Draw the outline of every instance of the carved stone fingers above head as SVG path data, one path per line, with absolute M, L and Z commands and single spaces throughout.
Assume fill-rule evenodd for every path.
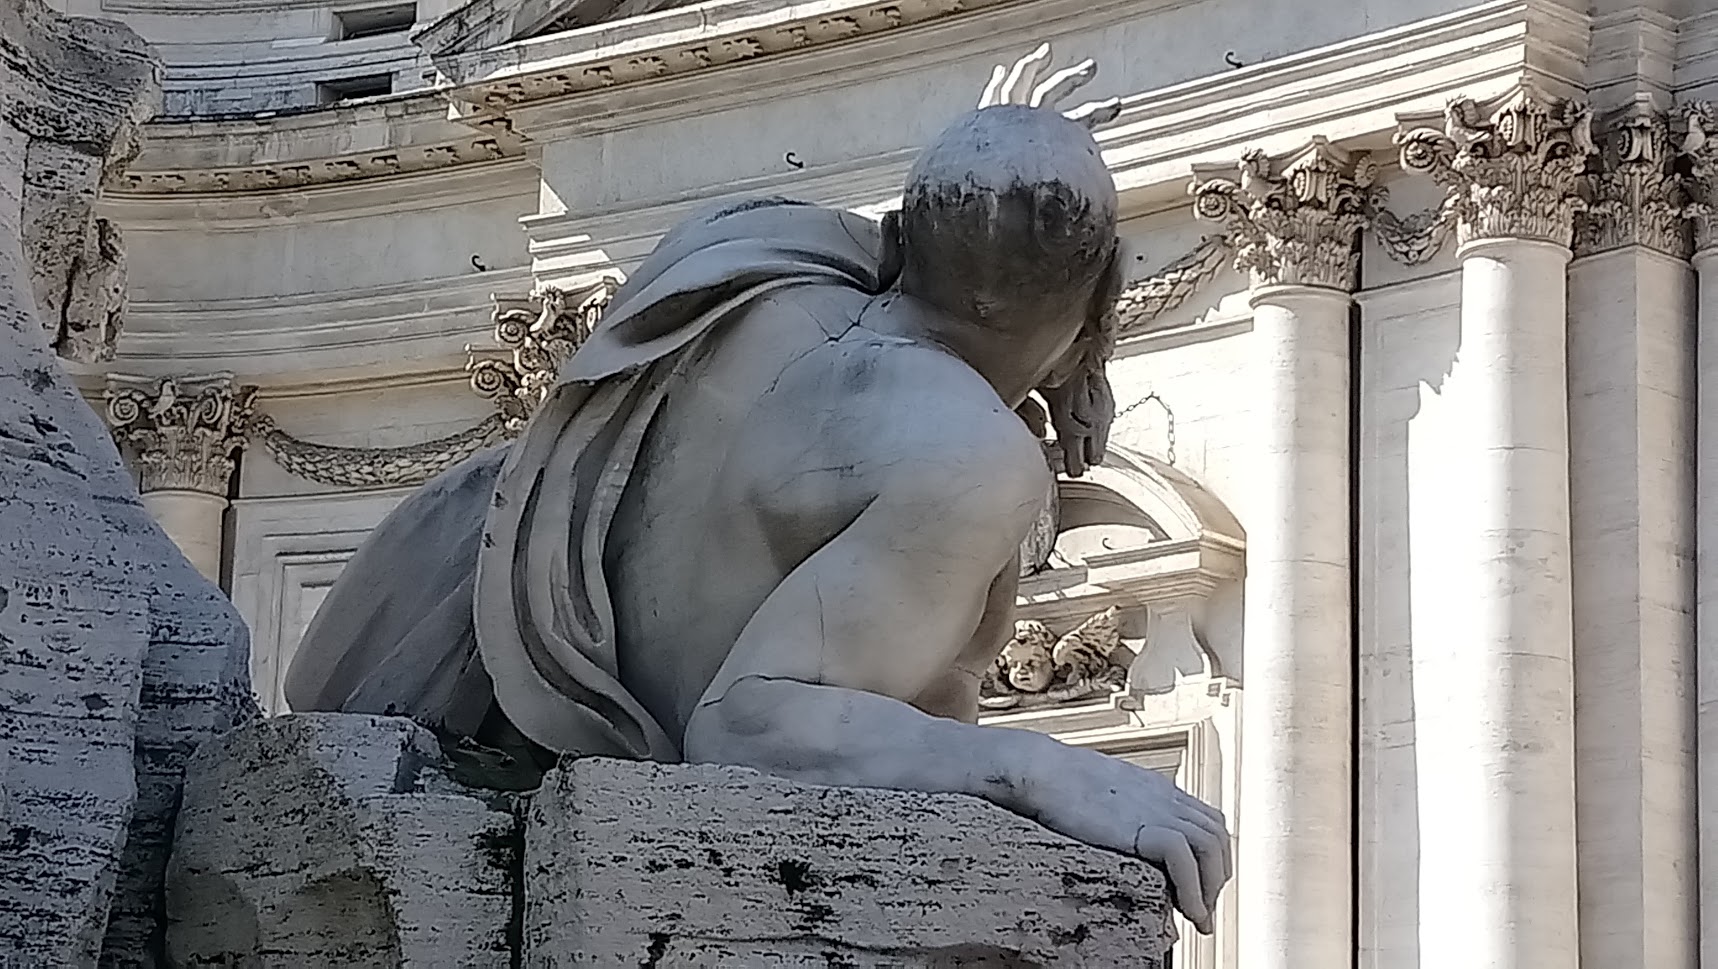
M 1095 61 L 1088 58 L 1072 66 L 1043 76 L 1051 60 L 1051 48 L 1047 42 L 1010 65 L 996 65 L 979 102 L 979 108 L 1010 104 L 1061 110 L 1061 105 L 1076 91 L 1091 81 L 1098 73 Z M 1092 128 L 1113 120 L 1120 114 L 1120 98 L 1113 98 L 1086 102 L 1063 112 L 1064 117 Z

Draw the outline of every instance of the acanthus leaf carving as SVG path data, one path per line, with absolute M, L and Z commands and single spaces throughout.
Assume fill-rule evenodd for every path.
M 243 415 L 248 406 L 248 395 L 234 386 L 230 374 L 155 379 L 111 373 L 107 378 L 107 418 L 118 441 L 132 456 L 140 476 L 140 491 L 186 490 L 227 497 L 237 452 L 244 446 Z
M 1357 282 L 1357 240 L 1368 219 L 1377 167 L 1365 153 L 1349 153 L 1319 136 L 1297 154 L 1275 161 L 1259 149 L 1243 154 L 1236 180 L 1202 174 L 1190 187 L 1196 217 L 1225 224 L 1234 251 L 1236 268 L 1249 273 L 1254 285 L 1309 285 L 1352 292 Z
M 1578 254 L 1587 254 L 1638 244 L 1681 258 L 1688 255 L 1688 233 L 1683 214 L 1688 206 L 1687 191 L 1674 172 L 1675 158 L 1668 118 L 1653 105 L 1651 98 L 1644 96 L 1607 119 L 1597 170 L 1586 175 L 1588 205 L 1576 217 L 1575 249 Z
M 1525 84 L 1500 99 L 1483 105 L 1470 98 L 1452 99 L 1443 113 L 1441 127 L 1426 123 L 1426 119 L 1406 118 L 1395 139 L 1403 169 L 1428 175 L 1444 187 L 1455 218 L 1458 244 L 1493 238 L 1532 239 L 1572 246 L 1575 214 L 1586 206 L 1580 192 L 1588 159 L 1598 150 L 1593 140 L 1591 108 L 1584 102 L 1548 96 Z

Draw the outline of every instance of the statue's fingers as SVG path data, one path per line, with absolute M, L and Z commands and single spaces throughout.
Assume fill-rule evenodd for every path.
M 1014 63 L 1003 83 L 1001 91 L 1001 103 L 1010 104 L 1024 103 L 1028 91 L 1050 57 L 1050 45 L 1046 42 Z
M 1215 835 L 1189 820 L 1181 820 L 1171 824 L 1187 841 L 1195 856 L 1199 871 L 1202 892 L 1201 899 L 1208 913 L 1215 910 L 1216 897 L 1229 877 L 1225 837 Z
M 1035 87 L 1030 96 L 1029 104 L 1034 107 L 1047 106 L 1054 107 L 1076 90 L 1092 80 L 1096 75 L 1096 61 L 1089 58 L 1076 65 L 1056 72 Z
M 983 108 L 1003 103 L 1002 98 L 1003 84 L 1007 76 L 1008 68 L 1004 65 L 999 65 L 994 66 L 990 79 L 983 92 L 978 107 Z
M 1174 829 L 1161 827 L 1142 827 L 1135 836 L 1135 854 L 1145 860 L 1161 864 L 1166 870 L 1174 895 L 1175 906 L 1203 933 L 1211 934 L 1211 921 L 1201 884 L 1199 863 L 1191 847 L 1184 836 Z
M 1107 99 L 1085 103 L 1074 109 L 1065 113 L 1065 117 L 1091 128 L 1108 123 L 1119 116 L 1121 109 L 1121 98 L 1113 97 Z
M 1215 818 L 1207 812 L 1198 810 L 1187 810 L 1184 815 L 1184 820 L 1204 830 L 1213 838 L 1222 862 L 1222 882 L 1226 882 L 1233 874 L 1232 842 L 1226 825 L 1219 815 Z M 1220 882 L 1216 885 L 1207 884 L 1206 888 L 1213 895 L 1222 888 Z M 1184 799 L 1192 805 L 1204 806 L 1202 802 L 1184 794 Z

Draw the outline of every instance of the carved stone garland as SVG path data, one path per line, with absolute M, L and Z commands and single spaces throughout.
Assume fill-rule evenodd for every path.
M 1121 642 L 1119 609 L 1113 605 L 1058 638 L 1045 624 L 1036 620 L 1017 620 L 1014 634 L 988 673 L 981 688 L 980 707 L 992 710 L 1037 706 L 1112 695 L 1126 686 L 1127 672 L 1136 655 Z
M 1531 86 L 1524 86 L 1488 106 L 1467 98 L 1454 99 L 1446 108 L 1441 129 L 1404 118 L 1405 129 L 1395 136 L 1404 170 L 1427 174 L 1445 188 L 1455 219 L 1458 244 L 1488 238 L 1536 239 L 1571 246 L 1574 214 L 1586 207 L 1579 192 L 1588 158 L 1598 150 L 1592 139 L 1590 108 L 1583 102 L 1546 96 Z
M 1307 148 L 1278 164 L 1258 149 L 1243 153 L 1238 180 L 1203 175 L 1190 186 L 1196 217 L 1225 224 L 1235 250 L 1235 268 L 1249 273 L 1253 285 L 1310 285 L 1352 292 L 1357 282 L 1358 256 L 1355 243 L 1368 220 L 1377 168 L 1368 155 L 1345 152 L 1322 138 L 1315 138 Z
M 1575 248 L 1582 255 L 1639 244 L 1684 259 L 1690 250 L 1684 213 L 1688 206 L 1687 191 L 1674 172 L 1676 157 L 1667 117 L 1646 96 L 1608 118 L 1598 171 L 1587 176 L 1588 206 L 1576 219 Z
M 108 376 L 106 395 L 108 419 L 119 442 L 133 455 L 140 478 L 140 492 L 186 490 L 226 497 L 237 453 L 244 445 L 243 418 L 248 396 L 233 385 L 230 375 L 220 374 L 203 377 L 154 379 L 117 375 Z

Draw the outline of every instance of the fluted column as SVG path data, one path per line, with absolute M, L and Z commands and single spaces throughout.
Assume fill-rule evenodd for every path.
M 1349 963 L 1354 949 L 1352 926 L 1353 642 L 1351 588 L 1350 304 L 1357 271 L 1356 247 L 1372 173 L 1371 163 L 1318 140 L 1296 155 L 1275 161 L 1255 151 L 1243 157 L 1238 180 L 1203 178 L 1193 186 L 1198 215 L 1226 223 L 1238 266 L 1251 274 L 1255 398 L 1252 443 L 1258 460 L 1250 476 L 1246 589 L 1237 862 L 1238 964 L 1253 969 L 1320 969 Z
M 1404 168 L 1429 174 L 1445 185 L 1456 214 L 1462 279 L 1458 347 L 1440 386 L 1410 428 L 1410 552 L 1420 866 L 1420 966 L 1474 969 L 1575 969 L 1578 958 L 1565 284 L 1580 170 L 1592 147 L 1586 107 L 1523 88 L 1493 102 L 1455 101 L 1434 128 L 1407 117 L 1399 140 Z
M 1649 94 L 1604 117 L 1602 151 L 1586 184 L 1590 210 L 1576 217 L 1575 260 L 1570 266 L 1568 342 L 1577 833 L 1582 965 L 1630 965 L 1693 969 L 1696 957 L 1696 871 L 1686 862 L 1696 854 L 1694 715 L 1694 575 L 1694 300 L 1681 189 L 1675 176 L 1668 120 Z
M 240 419 L 244 405 L 228 374 L 195 377 L 154 379 L 109 374 L 107 391 L 108 419 L 139 476 L 139 487 L 145 507 L 192 564 L 211 581 L 219 582 L 223 547 L 223 521 L 236 452 L 245 444 Z
M 1693 265 L 1697 276 L 1696 365 L 1696 600 L 1697 780 L 1698 798 L 1700 967 L 1718 969 L 1718 105 L 1702 102 L 1688 105 L 1682 110 L 1688 131 L 1681 148 L 1691 171 L 1686 186 L 1692 197 L 1686 211 L 1694 225 Z

